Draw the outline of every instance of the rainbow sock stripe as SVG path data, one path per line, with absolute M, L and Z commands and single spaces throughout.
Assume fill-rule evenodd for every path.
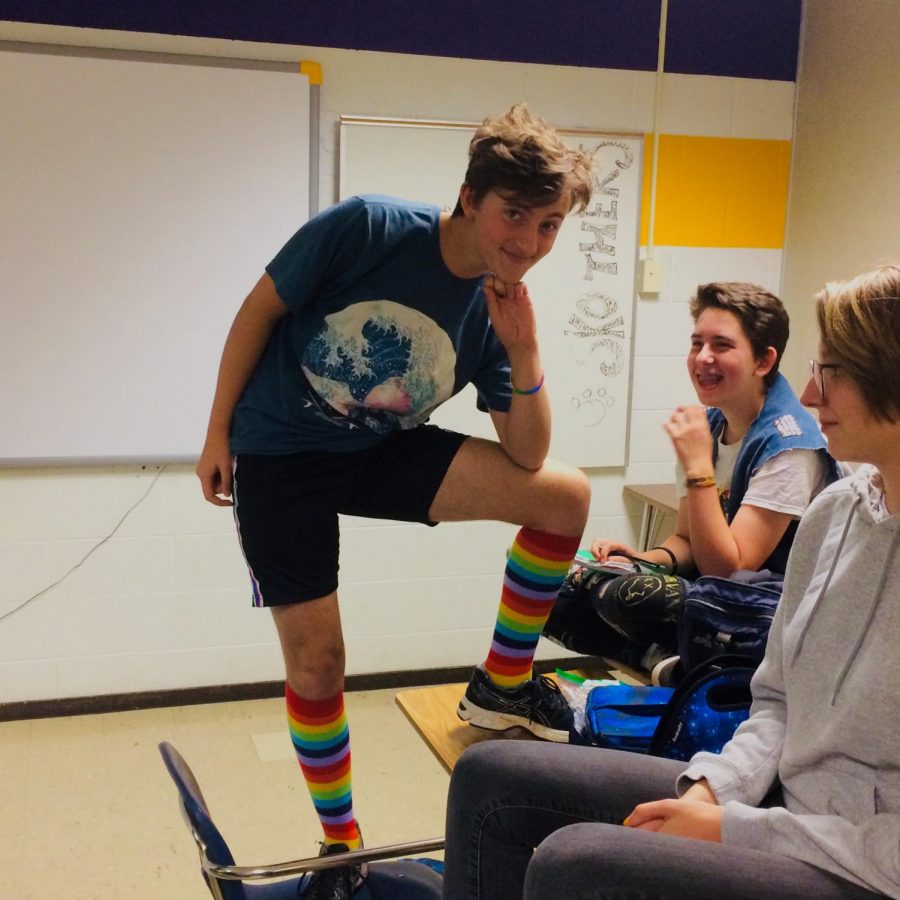
M 512 688 L 530 679 L 535 650 L 543 628 L 580 542 L 580 537 L 561 536 L 522 528 L 515 539 L 508 557 L 497 621 L 489 654 L 484 667 L 492 682 L 500 687 Z
M 295 751 L 315 808 L 324 830 L 326 844 L 345 843 L 350 850 L 360 847 L 360 837 L 352 806 L 351 777 L 351 758 L 348 726 L 344 707 L 343 692 L 324 700 L 310 700 L 299 697 L 286 683 L 286 701 L 290 734 Z

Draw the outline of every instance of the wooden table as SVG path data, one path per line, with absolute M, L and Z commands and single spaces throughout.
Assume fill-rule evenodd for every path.
M 426 743 L 450 773 L 462 752 L 470 745 L 488 740 L 538 740 L 524 728 L 515 727 L 504 731 L 491 731 L 469 725 L 458 718 L 456 708 L 466 688 L 465 683 L 411 689 L 398 692 L 395 700 Z M 590 678 L 612 677 L 628 683 L 647 683 L 639 674 L 628 670 L 612 668 L 607 672 L 599 669 L 583 673 Z
M 679 501 L 676 486 L 672 484 L 639 484 L 631 485 L 625 484 L 622 490 L 638 499 L 643 503 L 643 507 L 638 546 L 638 551 L 643 552 L 651 548 L 651 544 L 655 537 L 655 532 L 663 514 L 667 512 L 677 513 Z
M 397 693 L 396 701 L 424 740 L 448 771 L 452 771 L 457 759 L 468 746 L 485 740 L 534 739 L 530 732 L 521 728 L 512 728 L 505 731 L 490 731 L 472 726 L 457 717 L 456 708 L 466 689 L 466 683 L 459 683 L 407 690 Z

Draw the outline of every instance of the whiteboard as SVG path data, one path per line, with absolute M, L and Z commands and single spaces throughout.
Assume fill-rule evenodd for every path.
M 636 294 L 635 280 L 642 173 L 642 136 L 560 130 L 565 140 L 592 152 L 595 162 L 595 193 L 586 213 L 567 217 L 552 251 L 525 277 L 536 308 L 542 355 L 553 420 L 551 455 L 581 467 L 623 466 L 626 461 Z M 466 168 L 468 145 L 476 124 L 342 116 L 340 128 L 340 198 L 362 193 L 378 193 L 434 203 L 451 212 Z M 489 417 L 475 409 L 476 392 L 471 385 L 436 411 L 431 422 L 470 434 L 495 438 Z
M 309 82 L 298 72 L 177 63 L 172 60 L 107 58 L 0 50 L 0 422 L 0 461 L 4 463 L 194 460 L 202 449 L 220 354 L 232 317 L 272 256 L 309 215 Z

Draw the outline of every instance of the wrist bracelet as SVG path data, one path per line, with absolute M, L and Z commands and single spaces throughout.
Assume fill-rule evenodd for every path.
M 687 488 L 718 487 L 714 476 L 707 475 L 705 476 L 686 478 L 685 484 Z
M 671 569 L 670 574 L 675 575 L 678 569 L 678 563 L 674 553 L 668 548 L 664 546 L 657 546 L 650 549 L 653 550 L 661 550 L 669 556 L 671 561 Z
M 528 390 L 521 390 L 515 387 L 510 381 L 513 393 L 520 395 L 531 395 L 536 393 L 544 386 L 545 374 L 542 369 L 542 373 L 538 384 L 534 387 Z

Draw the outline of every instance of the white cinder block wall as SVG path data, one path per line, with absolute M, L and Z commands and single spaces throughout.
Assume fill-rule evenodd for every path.
M 281 659 L 268 612 L 250 608 L 246 578 L 228 511 L 205 504 L 190 466 L 167 467 L 115 536 L 98 547 L 133 503 L 144 495 L 160 469 L 152 466 L 0 470 L 0 616 L 58 580 L 93 547 L 92 555 L 62 582 L 0 622 L 0 702 L 7 702 L 280 679 Z M 280 46 L 2 23 L 0 39 L 286 60 L 309 59 L 323 63 L 321 203 L 336 198 L 337 116 L 347 114 L 478 120 L 525 98 L 536 112 L 560 126 L 651 131 L 654 75 L 643 72 L 596 70 Z M 348 519 L 342 535 L 341 601 L 350 674 L 471 664 L 485 655 L 494 620 L 505 551 L 516 529 L 491 523 L 441 525 L 438 529 Z M 674 405 L 694 398 L 683 364 L 691 325 L 686 303 L 698 281 L 748 279 L 778 291 L 782 251 L 662 247 L 664 290 L 657 298 L 637 300 L 629 465 L 625 468 L 589 470 L 594 492 L 586 538 L 602 533 L 634 542 L 640 516 L 639 505 L 623 501 L 622 484 L 672 480 L 673 455 L 660 424 Z M 783 139 L 792 137 L 793 84 L 700 76 L 667 76 L 663 130 L 669 133 Z M 230 318 L 246 286 L 235 285 L 235 297 L 223 299 L 223 318 Z M 540 650 L 544 657 L 560 656 L 559 648 L 549 644 Z

